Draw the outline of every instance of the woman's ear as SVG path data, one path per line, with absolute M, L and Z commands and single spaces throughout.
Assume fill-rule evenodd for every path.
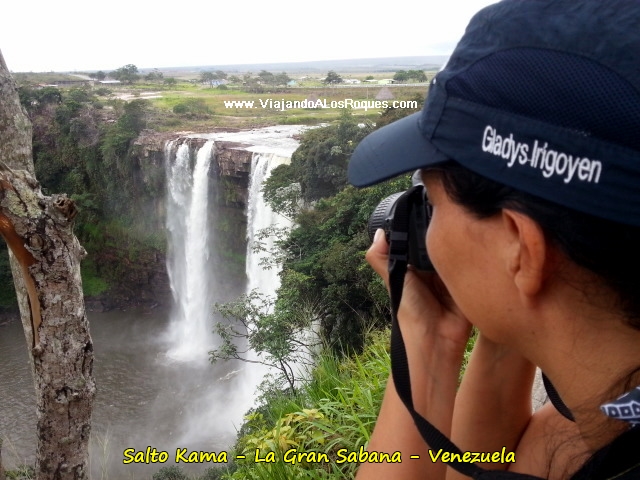
M 542 290 L 552 260 L 550 256 L 550 249 L 543 231 L 539 224 L 524 214 L 512 210 L 502 209 L 502 220 L 507 242 L 507 248 L 505 252 L 507 267 L 516 287 L 524 298 L 530 301 Z

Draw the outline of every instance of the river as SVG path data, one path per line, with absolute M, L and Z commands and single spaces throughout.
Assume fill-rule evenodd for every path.
M 233 444 L 245 410 L 250 407 L 252 395 L 242 383 L 244 365 L 221 364 L 209 365 L 205 357 L 202 362 L 175 362 L 166 355 L 168 347 L 162 335 L 168 328 L 169 312 L 154 310 L 146 312 L 132 310 L 125 312 L 89 313 L 90 325 L 95 351 L 94 372 L 98 388 L 92 421 L 91 462 L 92 479 L 101 479 L 106 471 L 109 478 L 147 478 L 162 465 L 122 465 L 124 449 L 144 450 L 149 446 L 169 452 L 169 459 L 173 459 L 177 448 L 219 452 Z M 0 327 L 0 437 L 4 440 L 2 453 L 5 466 L 10 468 L 22 463 L 33 464 L 35 456 L 35 398 L 22 325 L 17 321 Z M 202 464 L 191 470 L 198 472 L 206 470 Z M 242 389 L 244 398 L 237 398 Z

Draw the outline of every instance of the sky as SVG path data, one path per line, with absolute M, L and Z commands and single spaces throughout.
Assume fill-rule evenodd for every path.
M 418 2 L 343 0 L 261 0 L 192 0 L 188 1 L 108 0 L 97 1 L 75 0 L 7 0 L 0 11 L 0 48 L 11 72 L 21 72 L 113 70 L 127 64 L 134 64 L 141 68 L 283 62 L 432 55 L 445 55 L 450 53 L 472 15 L 493 0 L 429 0 Z

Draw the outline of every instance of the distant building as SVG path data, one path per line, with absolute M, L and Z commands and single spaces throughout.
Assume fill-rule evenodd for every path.
M 345 79 L 344 78 L 343 83 L 348 84 L 360 84 L 361 82 L 360 80 L 356 79 Z
M 98 84 L 107 86 L 110 85 L 117 85 L 121 84 L 121 81 L 117 80 L 100 80 L 102 81 L 97 81 Z
M 57 80 L 56 82 L 56 86 L 75 86 L 88 85 L 92 83 L 92 81 L 90 80 L 85 80 L 81 79 L 77 80 L 66 79 L 62 80 Z

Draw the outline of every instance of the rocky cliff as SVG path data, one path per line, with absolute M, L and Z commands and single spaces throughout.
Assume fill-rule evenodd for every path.
M 220 141 L 216 143 L 213 166 L 210 170 L 210 190 L 217 214 L 210 217 L 216 236 L 222 240 L 220 251 L 215 253 L 220 257 L 221 273 L 226 280 L 224 296 L 232 297 L 242 290 L 244 283 L 244 257 L 246 250 L 246 221 L 245 210 L 247 205 L 252 153 L 244 149 L 249 145 Z M 106 271 L 118 271 L 119 282 L 105 293 L 87 300 L 87 306 L 90 310 L 99 311 L 136 306 L 151 308 L 157 306 L 168 306 L 171 294 L 166 268 L 166 254 L 162 249 L 141 251 L 123 260 L 123 255 L 107 251 L 102 252 L 97 263 Z M 206 138 L 185 137 L 185 133 L 163 133 L 144 131 L 134 142 L 132 160 L 135 164 L 133 169 L 136 183 L 142 186 L 149 205 L 141 205 L 141 214 L 154 216 L 153 224 L 161 243 L 166 244 L 165 228 L 166 214 L 166 167 L 165 150 L 168 142 L 175 140 L 187 143 L 194 154 L 206 142 Z
M 247 200 L 252 153 L 246 150 L 249 145 L 233 142 L 217 141 L 215 148 L 215 162 L 211 172 L 212 179 L 222 180 L 223 185 L 217 196 L 220 206 L 245 209 Z M 134 144 L 134 158 L 137 163 L 140 174 L 140 179 L 148 192 L 154 194 L 159 204 L 163 204 L 166 189 L 165 150 L 167 142 L 184 138 L 194 152 L 204 145 L 206 138 L 190 137 L 185 137 L 186 132 L 171 133 L 161 133 L 149 131 L 143 131 Z

